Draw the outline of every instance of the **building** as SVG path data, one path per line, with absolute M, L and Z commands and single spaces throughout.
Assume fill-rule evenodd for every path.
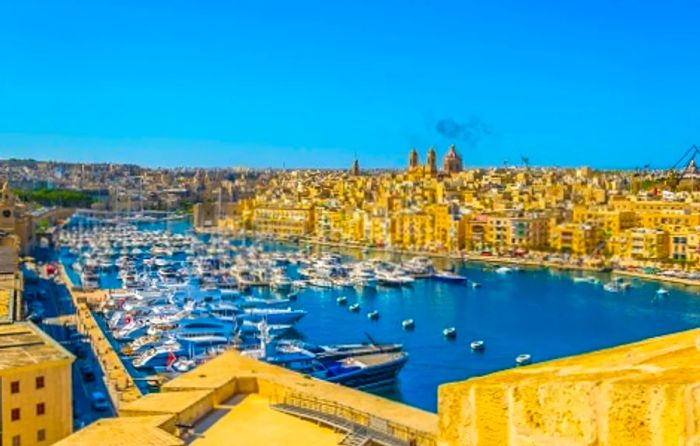
M 159 393 L 149 394 L 121 407 L 119 418 L 104 419 L 92 424 L 59 442 L 56 446 L 80 446 L 89 445 L 112 446 L 177 446 L 188 444 L 195 446 L 215 446 L 233 444 L 244 446 L 273 445 L 303 446 L 312 445 L 324 446 L 372 444 L 372 440 L 381 439 L 381 444 L 409 444 L 417 446 L 436 446 L 437 415 L 429 413 L 346 387 L 303 376 L 294 372 L 246 357 L 234 351 L 228 351 L 191 371 L 175 378 L 164 385 Z
M 213 203 L 197 203 L 192 207 L 193 215 L 193 226 L 200 229 L 216 227 L 218 224 L 219 213 L 217 205 Z
M 359 176 L 360 174 L 360 169 L 359 162 L 356 158 L 352 164 L 350 171 L 350 174 L 354 176 Z
M 596 227 L 592 225 L 569 223 L 565 223 L 554 226 L 550 231 L 550 247 L 558 252 L 567 253 L 580 256 L 592 254 L 598 252 L 604 247 L 603 238 L 600 230 Z
M 23 302 L 22 298 L 23 284 L 23 278 L 19 268 L 19 259 L 18 255 L 20 250 L 18 237 L 13 234 L 0 233 L 0 323 L 9 323 L 16 320 L 20 320 L 23 315 Z
M 7 182 L 4 182 L 0 190 L 0 231 L 7 233 L 16 235 L 18 239 L 18 244 L 21 254 L 28 255 L 34 243 L 34 228 L 32 216 L 27 212 L 25 205 L 18 200 L 11 191 Z
M 314 207 L 309 205 L 288 204 L 284 203 L 274 204 L 258 203 L 253 211 L 252 224 L 252 229 L 259 232 L 280 236 L 305 236 L 311 234 L 314 228 Z
M 409 170 L 415 170 L 420 168 L 419 156 L 417 150 L 414 148 L 412 148 L 409 154 L 409 167 L 408 165 Z
M 443 171 L 448 174 L 457 173 L 463 170 L 462 158 L 457 154 L 455 144 L 450 145 L 448 152 L 443 159 Z
M 430 147 L 427 153 L 426 163 L 425 168 L 425 173 L 431 176 L 437 174 L 437 157 L 435 149 L 432 147 Z
M 638 228 L 633 228 L 625 231 L 616 239 L 617 247 L 614 253 L 620 257 L 638 260 L 665 260 L 669 254 L 669 238 L 668 233 L 660 229 Z
M 49 445 L 71 434 L 73 425 L 71 387 L 71 365 L 75 357 L 30 322 L 16 322 L 11 324 L 0 325 L 0 445 L 5 446 L 18 446 Z

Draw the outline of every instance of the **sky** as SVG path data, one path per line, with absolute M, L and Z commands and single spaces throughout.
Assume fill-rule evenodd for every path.
M 697 31 L 699 1 L 508 1 L 488 0 L 188 1 L 0 0 L 0 158 L 14 157 L 89 162 L 127 162 L 153 166 L 348 167 L 356 156 L 362 167 L 404 167 L 411 147 L 418 148 L 422 160 L 432 144 L 441 158 L 453 142 L 468 166 L 518 164 L 525 155 L 532 165 L 615 167 L 669 167 L 693 144 L 700 144 L 700 35 Z

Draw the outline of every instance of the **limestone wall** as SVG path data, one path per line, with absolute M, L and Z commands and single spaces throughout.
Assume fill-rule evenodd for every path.
M 606 445 L 700 445 L 700 350 L 696 347 L 700 329 L 680 333 L 592 353 L 511 370 L 465 381 L 441 386 L 439 390 L 439 445 L 583 445 L 589 446 Z

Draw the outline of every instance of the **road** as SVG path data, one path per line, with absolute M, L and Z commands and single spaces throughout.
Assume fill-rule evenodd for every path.
M 78 334 L 72 321 L 75 316 L 75 309 L 65 284 L 56 282 L 53 277 L 47 276 L 43 267 L 38 267 L 40 273 L 37 281 L 25 283 L 25 296 L 37 296 L 33 299 L 27 299 L 29 304 L 34 300 L 39 299 L 44 308 L 44 319 L 39 325 L 45 332 L 75 354 L 77 358 L 72 367 L 72 381 L 74 428 L 78 429 L 100 418 L 114 416 L 113 408 L 100 412 L 93 410 L 90 395 L 96 391 L 108 395 L 105 387 L 101 369 L 90 346 L 83 337 Z M 51 250 L 38 248 L 33 255 L 37 262 L 55 261 L 55 255 Z M 92 380 L 86 380 L 81 372 L 81 367 L 90 369 L 96 377 Z

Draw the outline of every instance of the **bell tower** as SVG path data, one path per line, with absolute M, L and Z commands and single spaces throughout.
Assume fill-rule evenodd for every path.
M 425 169 L 427 174 L 433 175 L 437 174 L 437 163 L 436 152 L 434 148 L 430 147 L 428 151 Z

